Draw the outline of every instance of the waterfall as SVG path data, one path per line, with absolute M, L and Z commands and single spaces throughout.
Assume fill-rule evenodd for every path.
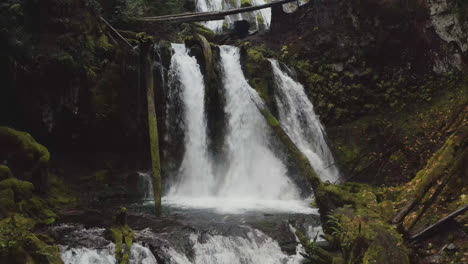
M 308 214 L 316 213 L 315 209 L 309 207 L 307 201 L 300 199 L 298 189 L 288 176 L 286 167 L 280 158 L 275 155 L 270 142 L 271 137 L 268 125 L 252 100 L 262 101 L 254 89 L 250 87 L 241 70 L 239 48 L 231 46 L 221 46 L 221 63 L 224 91 L 226 103 L 224 111 L 227 117 L 227 132 L 225 138 L 223 160 L 216 163 L 216 174 L 213 173 L 214 162 L 210 158 L 207 148 L 206 121 L 204 110 L 204 88 L 203 79 L 195 59 L 189 55 L 184 45 L 173 44 L 175 52 L 172 59 L 170 73 L 170 85 L 179 85 L 180 90 L 170 88 L 178 93 L 182 100 L 185 140 L 185 153 L 177 176 L 178 180 L 170 189 L 167 195 L 163 199 L 165 204 L 169 206 L 198 208 L 203 209 L 214 209 L 221 212 L 238 213 L 249 210 L 261 210 L 291 212 L 298 212 Z
M 242 20 L 246 20 L 250 22 L 253 28 L 258 29 L 266 30 L 270 27 L 271 17 L 271 8 L 266 8 L 254 11 L 246 13 L 238 14 L 227 16 L 225 20 L 221 20 L 211 21 L 204 22 L 204 25 L 215 32 L 223 32 L 223 25 L 226 23 L 228 27 L 232 27 L 234 21 Z M 229 9 L 240 8 L 243 0 L 197 0 L 196 3 L 196 11 L 200 12 L 219 11 Z M 261 0 L 250 0 L 251 5 L 254 6 L 266 4 L 269 1 Z
M 223 0 L 197 0 L 196 3 L 196 10 L 197 12 L 201 12 L 218 11 L 223 10 L 224 3 Z M 204 25 L 215 32 L 221 32 L 223 28 L 223 26 L 224 20 L 217 20 L 215 21 L 210 21 L 204 22 Z
M 280 121 L 283 127 L 293 141 L 308 159 L 322 180 L 327 180 L 331 182 L 337 181 L 340 176 L 339 171 L 332 154 L 326 142 L 323 127 L 314 111 L 312 104 L 305 93 L 303 86 L 281 70 L 278 61 L 270 59 L 277 88 L 276 90 L 275 97 L 278 107 Z
M 265 199 L 297 199 L 298 195 L 296 188 L 287 176 L 286 168 L 282 161 L 274 154 L 269 145 L 268 125 L 252 100 L 258 100 L 258 94 L 249 85 L 243 74 L 241 67 L 239 49 L 232 46 L 221 46 L 221 59 L 224 76 L 224 85 L 226 100 L 226 113 L 228 117 L 228 132 L 226 138 L 226 143 L 228 151 L 228 161 L 225 181 L 220 190 L 221 195 L 229 196 L 250 197 Z
M 171 89 L 178 91 L 183 102 L 184 119 L 183 121 L 185 137 L 185 153 L 179 171 L 179 182 L 172 187 L 169 192 L 172 195 L 178 195 L 201 196 L 209 194 L 213 192 L 214 185 L 211 163 L 208 157 L 207 146 L 207 133 L 204 103 L 204 86 L 203 77 L 196 59 L 188 54 L 187 48 L 182 44 L 171 44 L 174 51 L 171 61 L 171 64 L 169 73 Z M 174 87 L 179 85 L 179 90 Z
M 149 201 L 154 200 L 153 188 L 152 181 L 152 176 L 150 173 L 144 172 L 137 172 L 139 177 L 140 187 L 142 193 L 141 197 L 142 197 L 144 201 Z

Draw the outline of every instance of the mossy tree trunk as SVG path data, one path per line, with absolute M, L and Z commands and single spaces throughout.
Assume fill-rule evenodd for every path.
M 155 208 L 156 215 L 161 215 L 161 171 L 159 149 L 159 143 L 157 123 L 156 113 L 154 99 L 154 78 L 152 68 L 152 61 L 148 47 L 143 54 L 143 72 L 145 81 L 145 85 L 147 96 L 148 132 L 149 132 L 151 160 L 152 166 L 152 177 Z

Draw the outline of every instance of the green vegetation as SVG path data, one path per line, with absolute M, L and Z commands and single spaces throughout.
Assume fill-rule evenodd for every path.
M 251 1 L 249 0 L 242 0 L 241 3 L 241 7 L 248 7 L 252 6 Z
M 126 224 L 126 216 L 127 208 L 121 208 L 120 212 L 116 215 L 115 224 L 110 230 L 112 238 L 116 245 L 115 247 L 116 257 L 117 263 L 122 264 L 128 264 L 129 262 L 130 253 L 134 238 L 134 233 L 132 229 Z

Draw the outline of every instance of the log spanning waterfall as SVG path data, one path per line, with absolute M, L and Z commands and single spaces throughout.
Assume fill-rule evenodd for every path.
M 216 32 L 222 32 L 224 29 L 232 27 L 234 22 L 240 20 L 247 20 L 251 25 L 251 29 L 266 30 L 270 27 L 271 15 L 271 9 L 269 8 L 259 10 L 248 13 L 239 14 L 227 16 L 225 20 L 209 21 L 204 23 L 207 27 Z M 238 8 L 240 8 L 244 2 L 250 5 L 254 6 L 266 4 L 269 1 L 259 0 L 250 0 L 246 1 L 240 0 L 200 0 L 196 2 L 196 11 L 200 12 L 217 11 Z
M 319 175 L 322 180 L 333 182 L 337 181 L 340 177 L 338 168 L 325 139 L 324 131 L 323 127 L 315 113 L 313 106 L 305 93 L 302 85 L 294 80 L 287 74 L 281 70 L 278 61 L 270 59 L 276 84 L 276 88 L 275 98 L 278 106 L 280 122 L 293 141 L 309 160 L 314 169 Z

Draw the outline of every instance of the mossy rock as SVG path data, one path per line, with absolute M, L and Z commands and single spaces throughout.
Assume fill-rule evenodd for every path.
M 10 167 L 8 167 L 4 165 L 0 165 L 0 181 L 7 179 L 14 177 L 13 176 L 9 168 Z
M 48 151 L 44 146 L 40 144 L 29 134 L 25 132 L 18 131 L 8 127 L 0 127 L 0 144 L 2 145 L 1 154 L 15 152 L 15 154 L 21 155 L 29 159 L 35 160 L 40 159 L 44 161 L 44 162 L 48 162 L 50 158 L 50 155 Z
M 46 224 L 50 224 L 54 223 L 57 216 L 48 206 L 45 201 L 40 198 L 36 196 L 26 200 L 24 200 L 18 203 L 18 208 L 20 212 L 36 220 L 40 223 Z
M 11 212 L 13 212 L 16 208 L 13 189 L 8 188 L 6 189 L 0 190 L 0 217 L 5 217 L 9 216 Z
M 50 155 L 46 147 L 40 144 L 29 134 L 25 132 L 20 132 L 8 127 L 0 127 L 0 145 L 3 147 L 0 150 L 0 160 L 6 160 L 8 166 L 16 177 L 30 181 L 35 185 L 37 191 L 44 193 L 47 189 L 48 185 L 48 163 L 50 159 Z
M 31 254 L 36 263 L 53 264 L 63 264 L 59 251 L 58 247 L 53 245 L 49 245 L 42 241 L 36 235 L 32 234 L 27 238 L 24 246 L 25 250 Z
M 242 0 L 241 3 L 241 7 L 251 7 L 252 5 L 251 0 Z
M 10 189 L 14 192 L 15 202 L 18 202 L 24 200 L 29 199 L 33 196 L 34 186 L 31 182 L 18 180 L 19 179 L 9 178 L 11 179 L 7 179 L 0 182 L 0 190 Z

